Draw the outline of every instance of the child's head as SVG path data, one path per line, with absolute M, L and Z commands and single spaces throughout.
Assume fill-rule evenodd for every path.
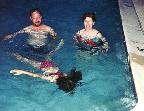
M 77 86 L 77 82 L 80 80 L 82 80 L 82 75 L 80 71 L 72 70 L 71 70 L 70 74 L 67 76 L 63 76 L 58 78 L 56 82 L 57 86 L 58 84 L 59 89 L 64 90 L 62 91 L 68 92 L 73 91 L 76 86 Z
M 70 72 L 70 74 L 68 76 L 72 81 L 76 83 L 77 82 L 80 80 L 82 80 L 82 75 L 81 71 L 76 71 L 76 69 L 72 69 Z
M 56 82 L 57 86 L 58 84 L 59 89 L 64 90 L 62 91 L 68 92 L 72 91 L 76 86 L 77 85 L 66 76 L 64 76 L 59 78 L 58 78 Z

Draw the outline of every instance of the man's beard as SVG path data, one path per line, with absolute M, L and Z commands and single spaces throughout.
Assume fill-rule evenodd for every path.
M 37 27 L 41 25 L 41 22 L 39 21 L 35 23 L 32 24 Z

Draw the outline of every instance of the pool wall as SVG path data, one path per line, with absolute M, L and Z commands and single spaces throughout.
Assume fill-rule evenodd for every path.
M 124 42 L 126 43 L 126 47 L 128 52 L 128 57 L 129 63 L 131 68 L 134 81 L 134 83 L 138 100 L 138 102 L 137 104 L 132 111 L 144 111 L 144 1 L 142 0 L 117 0 L 119 1 L 119 5 L 122 22 L 123 29 L 125 37 L 125 41 Z

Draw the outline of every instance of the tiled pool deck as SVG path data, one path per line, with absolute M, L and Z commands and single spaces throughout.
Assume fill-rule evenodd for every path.
M 144 111 L 144 0 L 118 0 L 119 2 L 120 11 L 122 22 L 125 38 L 126 45 L 128 53 L 128 57 L 131 68 L 134 81 L 136 91 L 138 99 L 138 102 L 136 106 L 132 111 Z

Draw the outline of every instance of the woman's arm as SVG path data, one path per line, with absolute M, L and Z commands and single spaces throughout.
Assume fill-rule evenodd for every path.
M 100 38 L 104 43 L 106 40 L 99 31 L 97 31 L 96 36 L 96 37 Z
M 100 32 L 98 32 L 97 35 L 97 37 L 101 39 L 104 43 L 102 47 L 104 50 L 105 48 L 107 52 L 109 48 L 109 47 L 108 43 L 105 38 L 104 38 Z

